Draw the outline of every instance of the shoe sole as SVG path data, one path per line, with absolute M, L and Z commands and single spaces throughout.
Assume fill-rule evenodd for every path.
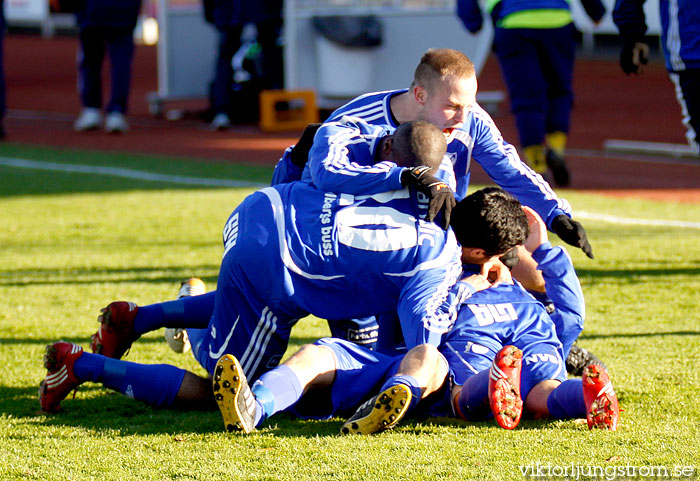
M 247 381 L 242 372 L 241 366 L 237 359 L 231 355 L 224 355 L 217 363 L 213 378 L 213 390 L 216 401 L 223 417 L 225 429 L 230 432 L 238 431 L 245 433 L 249 433 L 255 429 L 251 422 L 246 422 L 242 413 L 242 408 L 245 408 L 245 401 L 241 395 L 241 391 L 247 387 Z
M 346 422 L 341 429 L 341 434 L 361 434 L 368 435 L 379 431 L 393 428 L 402 418 L 408 410 L 412 396 L 411 390 L 406 386 L 400 384 L 388 388 L 379 395 L 375 404 L 372 410 L 367 416 L 351 421 Z
M 616 409 L 617 403 L 617 398 L 607 374 L 599 365 L 591 365 L 585 369 L 583 376 L 584 388 L 584 392 L 593 387 L 585 387 L 589 384 L 597 383 L 597 380 L 603 377 L 604 382 L 603 386 L 596 394 L 590 402 L 586 402 L 586 412 L 587 422 L 589 429 L 598 429 L 615 431 L 619 420 L 619 408 Z
M 489 402 L 495 419 L 499 426 L 505 429 L 514 429 L 518 425 L 522 415 L 522 411 L 523 403 L 520 394 L 520 385 L 515 386 L 511 382 L 511 377 L 505 373 L 512 371 L 515 368 L 520 369 L 522 364 L 522 351 L 513 346 L 508 346 L 498 354 L 496 361 L 492 367 L 489 374 L 490 378 L 489 387 Z

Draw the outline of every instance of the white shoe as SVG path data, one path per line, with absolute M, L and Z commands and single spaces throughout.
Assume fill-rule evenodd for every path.
M 165 340 L 170 348 L 177 353 L 187 353 L 191 348 L 191 344 L 188 337 L 187 331 L 183 328 L 165 328 Z M 178 295 L 178 299 L 185 297 L 200 295 L 206 293 L 206 288 L 204 282 L 198 278 L 191 278 L 182 283 Z
M 111 112 L 107 114 L 105 121 L 105 130 L 109 133 L 124 133 L 128 131 L 129 125 L 123 113 L 117 112 Z
M 211 130 L 225 130 L 231 127 L 231 121 L 226 113 L 218 113 L 211 122 L 210 127 Z
M 99 109 L 87 107 L 82 109 L 81 113 L 74 123 L 74 130 L 79 131 L 79 132 L 92 130 L 100 128 L 102 124 L 102 115 Z

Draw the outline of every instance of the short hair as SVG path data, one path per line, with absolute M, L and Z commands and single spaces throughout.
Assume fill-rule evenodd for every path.
M 413 81 L 411 87 L 419 85 L 432 92 L 434 84 L 438 80 L 443 80 L 447 77 L 464 78 L 470 78 L 476 75 L 476 71 L 473 63 L 467 56 L 457 50 L 444 48 L 446 49 L 430 49 L 424 53 L 414 73 Z
M 529 229 L 527 219 L 520 203 L 516 198 L 499 188 L 495 187 L 487 187 L 471 194 L 458 203 L 451 213 L 451 225 L 459 242 L 463 247 L 478 248 L 484 249 L 486 255 L 491 256 L 505 253 L 517 245 L 523 244 L 529 234 Z
M 415 167 L 426 165 L 433 169 L 438 168 L 446 151 L 447 146 L 444 133 L 437 127 L 429 122 L 420 120 L 403 123 L 399 126 L 392 135 L 392 149 L 405 161 L 406 165 Z

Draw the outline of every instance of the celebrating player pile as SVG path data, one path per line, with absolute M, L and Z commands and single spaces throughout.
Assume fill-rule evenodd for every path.
M 68 393 L 86 380 L 96 382 L 157 407 L 208 408 L 218 403 L 227 429 L 249 432 L 276 412 L 288 409 L 306 418 L 355 413 L 343 428 L 343 433 L 369 433 L 392 426 L 414 408 L 427 413 L 477 419 L 491 412 L 502 427 L 515 428 L 523 410 L 537 416 L 588 417 L 590 427 L 617 428 L 617 401 L 603 366 L 588 366 L 582 380 L 566 380 L 564 358 L 583 325 L 583 298 L 568 255 L 547 243 L 546 226 L 593 257 L 583 226 L 571 219 L 569 205 L 555 195 L 543 179 L 520 162 L 514 149 L 504 142 L 490 118 L 475 104 L 476 78 L 470 60 L 454 50 L 430 50 L 422 57 L 410 89 L 361 96 L 335 112 L 326 124 L 307 129 L 298 145 L 287 150 L 276 170 L 273 185 L 250 195 L 233 211 L 224 228 L 224 253 L 216 292 L 145 306 L 115 301 L 103 309 L 98 332 L 93 335 L 92 354 L 64 341 L 48 346 L 44 362 L 48 373 L 39 391 L 42 410 L 55 413 Z M 194 356 L 214 380 L 205 378 L 170 365 L 143 365 L 120 360 L 142 334 L 162 327 L 186 329 Z M 305 346 L 279 367 L 294 324 L 308 313 L 328 320 L 335 337 Z M 530 264 L 538 263 L 540 271 L 523 269 L 525 286 L 542 285 L 555 308 L 551 315 L 512 276 L 498 259 L 522 245 L 533 246 Z M 499 185 L 533 207 L 524 209 L 517 199 L 499 188 L 487 188 L 466 196 L 471 158 L 475 158 Z M 330 394 L 329 412 L 308 411 L 309 399 Z

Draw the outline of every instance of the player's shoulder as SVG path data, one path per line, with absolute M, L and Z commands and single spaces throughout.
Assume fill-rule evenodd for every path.
M 406 91 L 406 89 L 399 89 L 397 90 L 391 90 L 375 92 L 364 94 L 357 97 L 335 110 L 330 116 L 328 121 L 334 121 L 342 117 L 347 115 L 363 119 L 367 121 L 384 121 L 387 99 L 392 96 Z
M 526 303 L 537 303 L 534 297 L 529 293 L 515 280 L 513 284 L 501 283 L 495 285 L 489 288 L 475 293 L 469 298 L 464 301 L 465 304 L 488 304 L 511 303 L 521 304 Z

